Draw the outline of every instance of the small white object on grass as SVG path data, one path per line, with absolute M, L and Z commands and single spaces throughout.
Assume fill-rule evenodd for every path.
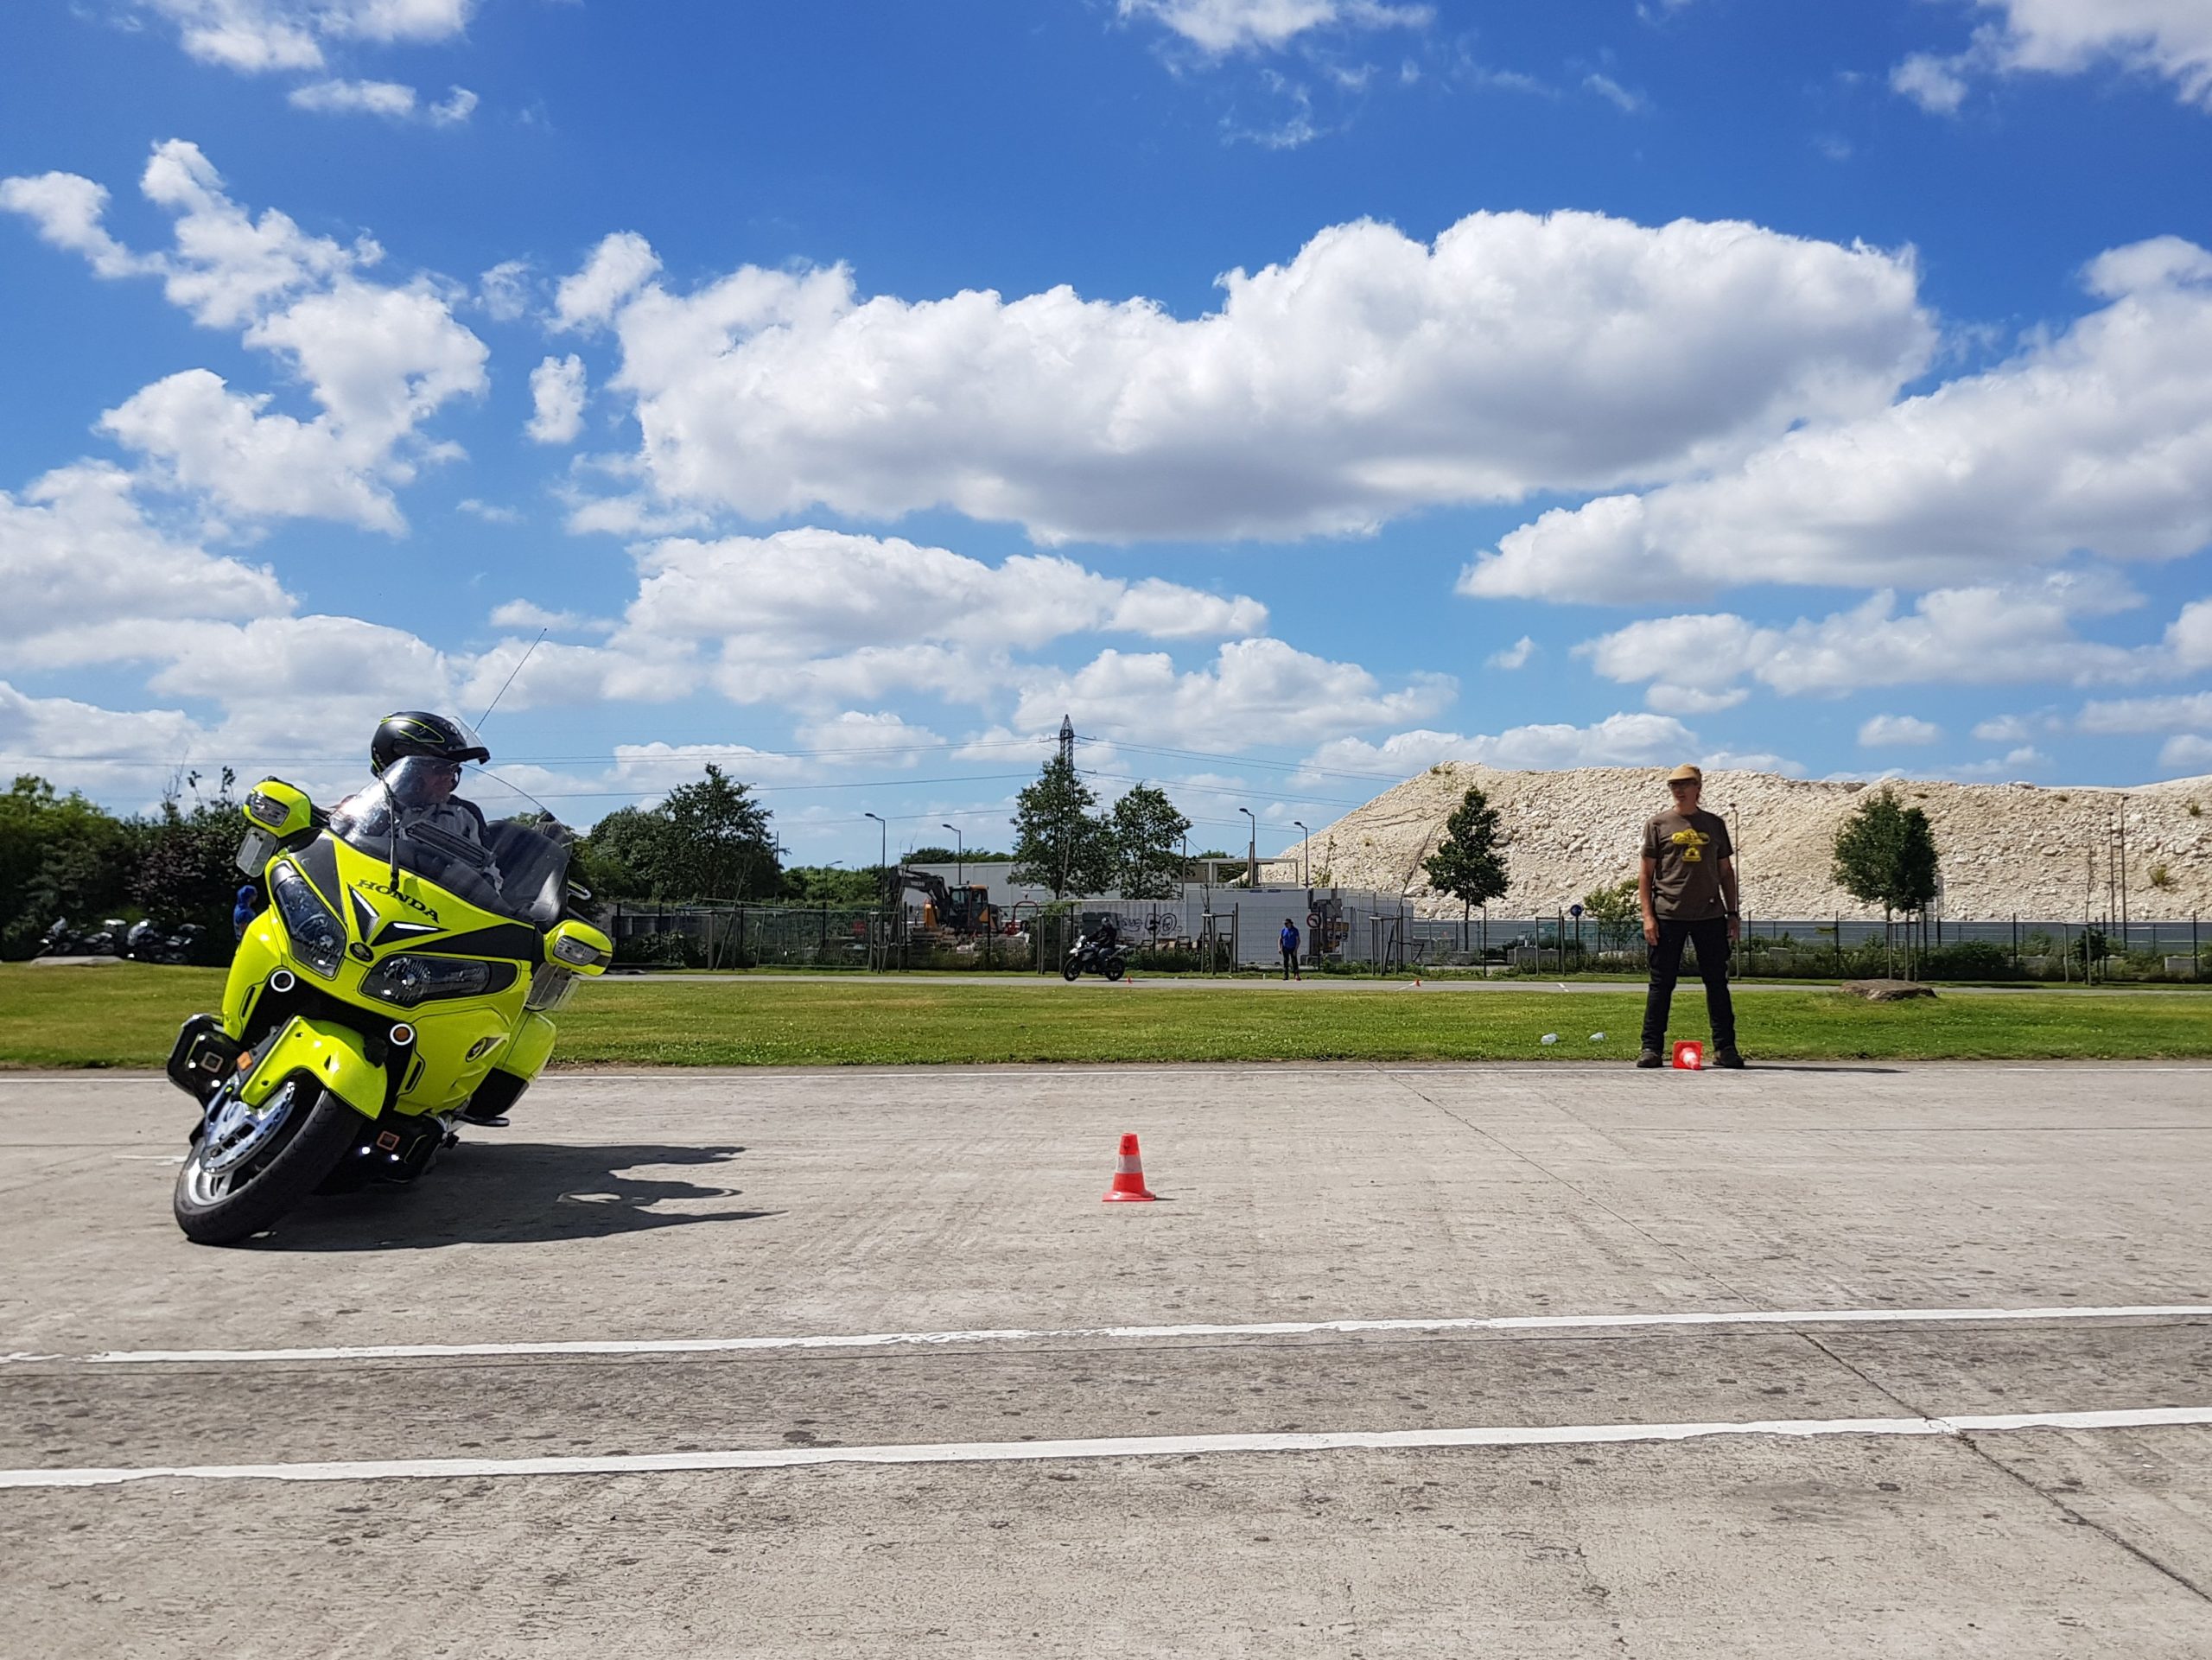
M 1553 1045 L 1558 1042 L 1558 1034 L 1554 1033 L 1543 1034 L 1540 1041 L 1545 1045 Z
M 1599 1042 L 1605 1040 L 1606 1034 L 1603 1031 L 1592 1033 L 1590 1037 L 1590 1040 L 1593 1042 Z

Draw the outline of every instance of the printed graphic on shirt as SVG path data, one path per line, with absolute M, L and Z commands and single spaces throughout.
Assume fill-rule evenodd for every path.
M 1685 828 L 1674 833 L 1670 838 L 1671 843 L 1680 849 L 1681 858 L 1687 862 L 1702 862 L 1702 848 L 1709 843 L 1711 837 L 1694 828 Z

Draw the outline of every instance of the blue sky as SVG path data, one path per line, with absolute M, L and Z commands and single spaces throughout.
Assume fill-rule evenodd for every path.
M 1707 760 L 1797 772 L 2122 784 L 2212 771 L 2212 6 L 2201 0 L 1647 0 L 1538 7 L 1344 0 L 1029 0 L 1010 3 L 620 6 L 596 0 L 27 0 L 0 20 L 0 762 L 135 807 L 181 766 L 284 772 L 335 787 L 386 708 L 481 709 L 515 676 L 486 731 L 505 772 L 580 823 L 723 761 L 763 789 L 795 858 L 873 857 L 880 811 L 899 841 L 1003 844 L 1007 800 L 1067 710 L 1103 790 L 1162 782 L 1211 842 L 1233 845 L 1248 805 L 1278 842 L 1442 758 L 1535 766 Z

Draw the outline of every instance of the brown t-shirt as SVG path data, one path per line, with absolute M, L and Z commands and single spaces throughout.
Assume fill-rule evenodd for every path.
M 1717 815 L 1701 809 L 1687 815 L 1670 810 L 1649 820 L 1643 832 L 1642 857 L 1655 862 L 1652 886 L 1655 914 L 1664 919 L 1701 920 L 1726 915 L 1726 900 L 1720 885 L 1719 862 L 1733 855 L 1726 824 Z

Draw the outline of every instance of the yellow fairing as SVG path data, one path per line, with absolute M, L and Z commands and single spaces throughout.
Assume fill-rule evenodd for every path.
M 550 1058 L 556 1037 L 555 1022 L 540 1012 L 525 1012 L 509 1053 L 499 1062 L 501 1069 L 533 1080 Z
M 394 1110 L 410 1115 L 451 1110 L 465 1103 L 493 1068 L 533 1079 L 549 1059 L 556 1034 L 551 1020 L 524 1007 L 534 973 L 543 972 L 544 934 L 531 924 L 484 910 L 404 868 L 394 879 L 390 865 L 332 836 L 271 859 L 270 868 L 289 861 L 340 920 L 347 946 L 327 978 L 316 971 L 290 939 L 281 910 L 273 905 L 251 922 L 233 960 L 222 1008 L 226 1032 L 240 1040 L 267 1027 L 255 1010 L 329 999 L 350 1007 L 363 1030 L 381 1035 L 396 1024 L 413 1028 L 413 1043 L 390 1051 L 405 1069 Z M 385 1098 L 385 1070 L 365 1058 L 386 1046 L 310 1009 L 294 1016 L 256 1061 L 252 1084 L 265 1093 L 291 1071 L 308 1071 L 361 1111 L 375 1116 Z M 380 965 L 398 956 L 419 956 L 442 965 L 478 961 L 489 964 L 493 988 L 479 995 L 429 997 L 407 1006 L 363 989 Z M 272 989 L 270 977 L 283 969 L 296 982 L 289 993 Z
M 241 1092 L 248 1103 L 258 1107 L 284 1079 L 302 1072 L 368 1118 L 374 1119 L 382 1112 L 385 1091 L 385 1072 L 365 1059 L 359 1034 L 342 1026 L 295 1015 L 263 1048 Z

